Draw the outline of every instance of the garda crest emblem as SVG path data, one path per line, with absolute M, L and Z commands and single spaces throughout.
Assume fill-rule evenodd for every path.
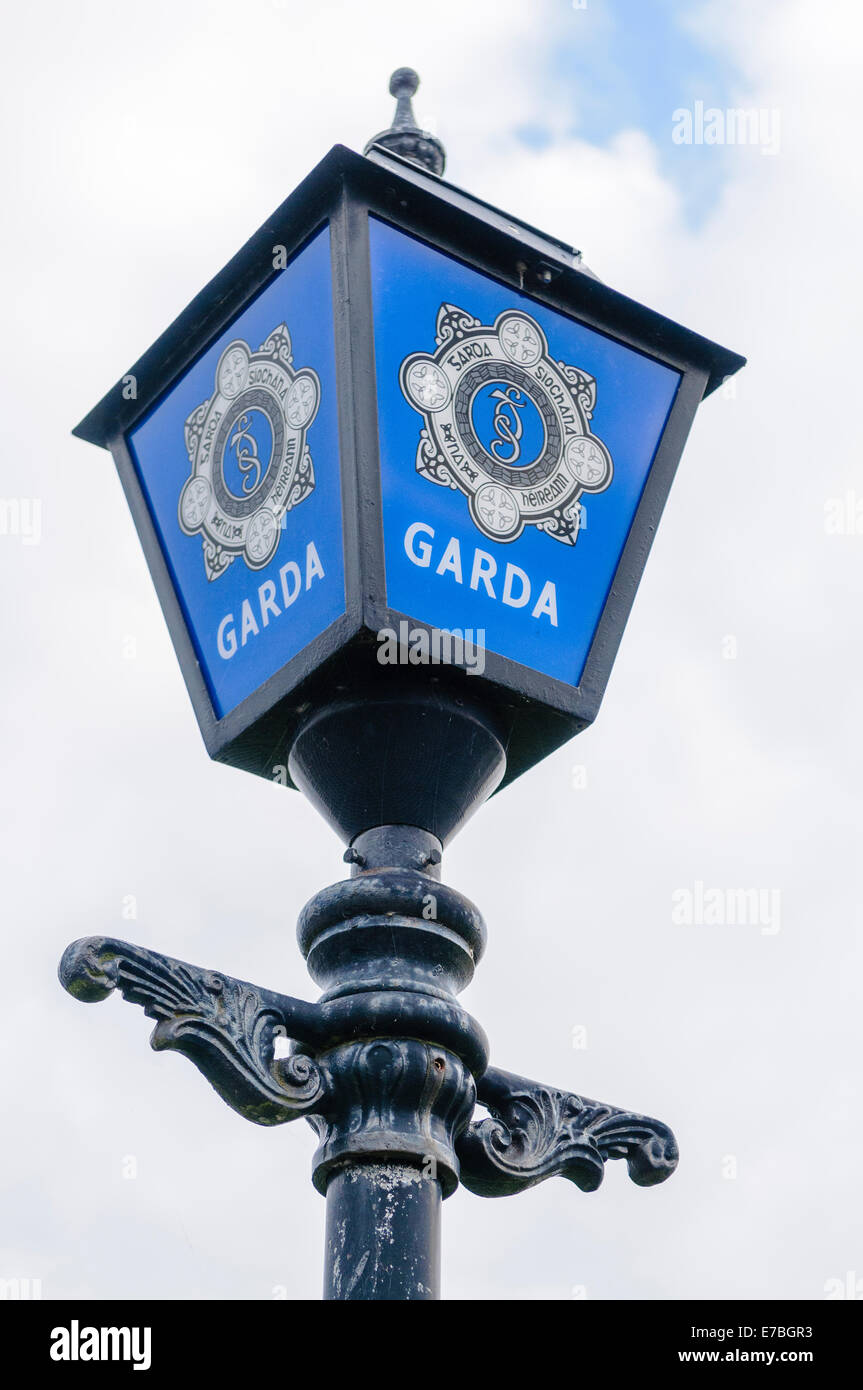
M 577 367 L 551 359 L 545 335 L 536 321 L 522 311 L 506 310 L 489 327 L 453 304 L 441 304 L 436 323 L 436 353 L 414 353 L 405 358 L 400 368 L 400 386 L 407 400 L 424 418 L 416 460 L 417 471 L 430 481 L 465 493 L 473 522 L 489 538 L 503 543 L 515 540 L 529 524 L 564 543 L 575 545 L 581 520 L 581 495 L 606 490 L 612 478 L 612 459 L 605 445 L 591 432 L 590 423 L 596 399 L 596 381 Z
M 289 331 L 285 323 L 279 324 L 256 352 L 242 339 L 233 340 L 224 350 L 216 367 L 214 395 L 195 409 L 185 422 L 185 440 L 192 470 L 181 491 L 178 506 L 179 525 L 187 535 L 201 534 L 208 580 L 216 580 L 239 554 L 251 570 L 263 569 L 277 551 L 284 515 L 313 491 L 315 474 L 305 436 L 317 413 L 321 399 L 318 375 L 308 367 L 294 372 Z

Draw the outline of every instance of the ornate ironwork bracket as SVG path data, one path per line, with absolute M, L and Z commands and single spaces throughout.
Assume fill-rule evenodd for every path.
M 64 952 L 58 972 L 62 984 L 73 996 L 85 1002 L 98 1002 L 117 989 L 125 999 L 143 1006 L 146 1016 L 157 1021 L 150 1040 L 154 1050 L 175 1050 L 188 1057 L 230 1107 L 249 1120 L 262 1125 L 277 1125 L 320 1110 L 326 1102 L 327 1082 L 317 1063 L 302 1051 L 302 1044 L 316 1035 L 317 1007 L 110 937 L 90 937 L 73 942 Z M 275 1037 L 286 1036 L 299 1046 L 292 1056 L 275 1059 Z
M 478 1082 L 478 1099 L 489 1111 L 492 1118 L 471 1124 L 456 1144 L 463 1185 L 478 1196 L 497 1197 L 518 1193 L 552 1176 L 564 1176 L 583 1191 L 593 1191 L 601 1184 L 607 1159 L 625 1158 L 631 1179 L 640 1186 L 651 1186 L 668 1179 L 678 1164 L 678 1147 L 672 1131 L 662 1122 L 569 1093 L 490 1067 Z
M 316 894 L 299 915 L 298 938 L 312 977 L 324 992 L 316 1004 L 296 999 L 109 937 L 84 938 L 67 947 L 58 970 L 63 986 L 84 1003 L 102 1000 L 115 990 L 155 1021 L 151 1047 L 186 1055 L 234 1111 L 257 1124 L 273 1126 L 304 1116 L 318 1134 L 312 1181 L 328 1201 L 324 1296 L 339 1299 L 434 1298 L 439 1290 L 439 1205 L 460 1183 L 481 1197 L 515 1194 L 551 1176 L 563 1176 L 586 1192 L 598 1188 L 608 1159 L 624 1158 L 635 1183 L 646 1187 L 670 1177 L 679 1157 L 674 1136 L 663 1123 L 489 1067 L 485 1033 L 457 1001 L 483 951 L 486 927 L 474 904 L 439 881 L 440 841 L 420 828 L 393 824 L 355 836 L 348 854 L 353 876 Z M 278 1036 L 290 1040 L 290 1056 L 274 1056 Z M 478 1101 L 492 1117 L 470 1123 Z
M 416 1043 L 376 1041 L 346 1043 L 345 1033 L 367 1032 L 354 1012 L 308 1003 L 109 937 L 90 937 L 74 942 L 64 953 L 58 973 L 65 988 L 80 1001 L 98 1002 L 117 990 L 157 1022 L 150 1041 L 154 1050 L 175 1050 L 188 1057 L 230 1107 L 245 1118 L 268 1127 L 306 1116 L 323 1140 L 315 1177 L 323 1191 L 335 1156 L 342 1159 L 351 1146 L 341 1131 L 355 1133 L 358 1151 L 368 1147 L 365 1124 L 357 1123 L 354 1070 L 362 1058 L 416 1055 L 417 1077 L 409 1110 L 417 1109 L 421 1131 L 408 1141 L 407 1111 L 388 1127 L 386 1146 L 413 1154 L 415 1160 L 436 1148 L 429 1123 L 434 1119 L 432 1101 L 443 1084 L 443 1050 Z M 563 1176 L 587 1193 L 600 1186 L 608 1159 L 625 1159 L 633 1182 L 648 1187 L 668 1179 L 678 1165 L 678 1147 L 672 1131 L 660 1121 L 582 1097 L 489 1066 L 474 1088 L 469 1073 L 451 1053 L 446 1067 L 451 1095 L 444 1089 L 446 1128 L 453 1135 L 461 1183 L 477 1196 L 494 1197 L 516 1194 L 552 1176 Z M 489 1110 L 491 1118 L 468 1125 L 474 1097 Z M 281 1036 L 293 1041 L 292 1056 L 275 1059 L 275 1039 Z M 383 1033 L 395 1031 L 379 1018 Z M 318 1061 L 316 1055 L 323 1045 L 327 1055 Z

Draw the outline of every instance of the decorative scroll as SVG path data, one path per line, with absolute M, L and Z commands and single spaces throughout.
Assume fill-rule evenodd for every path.
M 456 485 L 442 455 L 426 429 L 420 432 L 420 440 L 416 460 L 416 468 L 425 478 L 442 486 L 456 490 Z
M 591 421 L 596 403 L 596 382 L 594 378 L 573 365 L 558 360 L 557 365 L 569 384 L 584 414 L 586 420 Z
M 283 323 L 275 328 L 262 345 L 259 351 L 272 357 L 286 367 L 291 367 L 293 363 L 292 347 L 290 335 L 287 325 Z
M 91 937 L 72 943 L 65 952 L 58 971 L 62 985 L 77 999 L 95 1003 L 117 990 L 129 1001 L 143 1006 L 146 1016 L 157 1021 L 150 1042 L 155 1050 L 175 1050 L 189 1058 L 231 1108 L 258 1125 L 281 1124 L 321 1108 L 327 1088 L 317 1063 L 301 1052 L 277 1061 L 274 1056 L 275 1036 L 289 1036 L 301 1042 L 313 1032 L 316 1007 L 109 937 Z
M 436 324 L 436 342 L 439 347 L 458 341 L 468 332 L 479 326 L 480 320 L 457 306 L 449 303 L 442 303 L 439 308 Z
M 306 497 L 315 488 L 315 478 L 311 455 L 306 444 L 299 463 L 295 480 L 292 485 L 286 506 L 286 511 L 289 511 Z
M 477 1195 L 492 1197 L 515 1194 L 551 1176 L 564 1176 L 584 1191 L 593 1191 L 601 1184 L 607 1159 L 625 1158 L 631 1179 L 640 1186 L 652 1186 L 670 1177 L 678 1163 L 678 1147 L 669 1127 L 647 1116 L 623 1110 L 490 1068 L 478 1083 L 478 1099 L 489 1111 L 492 1118 L 471 1125 L 456 1145 L 463 1185 Z
M 156 1023 L 150 1042 L 154 1050 L 176 1050 L 189 1058 L 231 1108 L 254 1123 L 271 1126 L 305 1115 L 315 1127 L 321 1144 L 315 1157 L 315 1183 L 323 1192 L 330 1170 L 363 1154 L 396 1154 L 423 1166 L 431 1159 L 446 1196 L 459 1181 L 478 1196 L 512 1195 L 552 1176 L 564 1176 L 586 1192 L 598 1188 L 608 1159 L 625 1158 L 633 1182 L 648 1187 L 668 1178 L 678 1163 L 677 1143 L 670 1129 L 660 1122 L 489 1067 L 477 1084 L 464 1060 L 445 1047 L 413 1038 L 381 1036 L 381 996 L 363 991 L 350 1008 L 309 1004 L 106 936 L 81 939 L 68 947 L 58 968 L 62 984 L 78 1000 L 95 1003 L 117 990 Z M 276 1036 L 293 1040 L 292 1056 L 275 1059 Z M 489 1110 L 491 1118 L 468 1125 L 475 1099 Z

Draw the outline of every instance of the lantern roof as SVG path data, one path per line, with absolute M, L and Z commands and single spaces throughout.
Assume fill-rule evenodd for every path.
M 230 312 L 237 312 L 273 276 L 272 245 L 298 243 L 322 221 L 344 192 L 375 199 L 418 235 L 444 246 L 488 272 L 515 283 L 529 294 L 546 295 L 557 305 L 565 298 L 569 313 L 582 309 L 611 332 L 624 331 L 642 341 L 646 351 L 653 345 L 703 364 L 707 376 L 705 397 L 745 364 L 745 358 L 603 283 L 583 262 L 580 250 L 431 173 L 395 149 L 386 149 L 377 137 L 364 156 L 337 144 L 329 152 L 72 431 L 76 437 L 103 447 L 135 421 L 220 330 Z M 136 395 L 128 394 L 129 378 L 136 382 Z

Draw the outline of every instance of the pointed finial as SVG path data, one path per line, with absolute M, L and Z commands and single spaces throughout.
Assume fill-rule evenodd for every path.
M 419 86 L 419 77 L 415 70 L 405 67 L 394 71 L 389 80 L 389 93 L 397 99 L 397 105 L 392 124 L 392 129 L 417 128 L 412 107 L 412 98 Z
M 445 167 L 446 156 L 443 144 L 433 134 L 423 131 L 417 126 L 412 107 L 412 98 L 419 85 L 419 75 L 411 68 L 403 67 L 393 72 L 389 84 L 389 91 L 396 99 L 396 109 L 391 127 L 372 138 L 364 148 L 364 154 L 368 154 L 376 146 L 393 152 L 436 176 L 441 176 Z

